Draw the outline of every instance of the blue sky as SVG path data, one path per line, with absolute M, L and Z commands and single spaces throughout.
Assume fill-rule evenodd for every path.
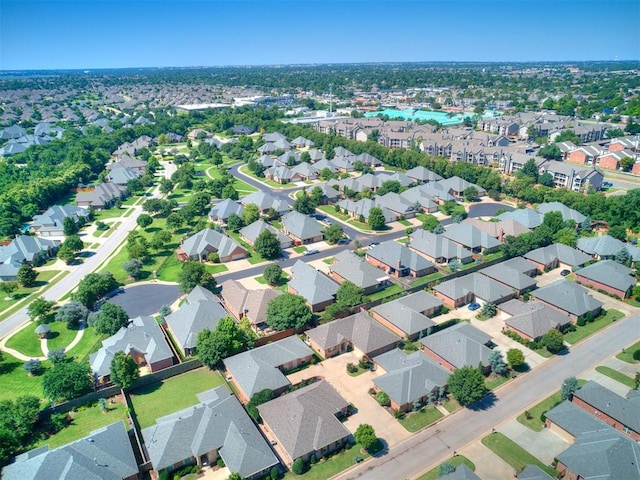
M 197 66 L 263 64 L 375 62 L 396 61 L 540 61 L 640 59 L 640 0 L 337 0 L 229 0 L 225 1 L 157 0 L 87 0 L 65 1 L 0 0 L 0 70 L 36 69 Z

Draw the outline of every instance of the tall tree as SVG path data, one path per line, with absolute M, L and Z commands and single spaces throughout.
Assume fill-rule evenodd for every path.
M 289 328 L 301 328 L 312 319 L 312 314 L 303 297 L 289 293 L 284 294 L 270 300 L 267 307 L 266 322 L 272 329 L 280 331 Z
M 484 381 L 484 377 L 478 368 L 468 366 L 464 366 L 454 371 L 449 377 L 448 386 L 449 391 L 459 403 L 466 406 L 473 403 L 483 397 L 486 393 L 486 389 Z
M 276 235 L 270 231 L 266 229 L 258 235 L 254 244 L 254 247 L 257 253 L 266 259 L 274 259 L 281 256 L 281 245 Z
M 90 391 L 92 386 L 89 363 L 81 363 L 72 361 L 58 363 L 52 368 L 47 370 L 43 376 L 42 385 L 44 394 L 54 403 L 60 400 L 66 400 L 78 397 Z
M 139 369 L 134 359 L 130 356 L 119 350 L 113 357 L 110 367 L 110 378 L 113 383 L 121 388 L 121 389 L 126 390 L 133 386 L 135 382 L 139 377 Z
M 371 425 L 367 424 L 360 424 L 354 433 L 354 438 L 364 449 L 368 451 L 375 447 L 378 442 L 378 438 L 374 429 Z
M 206 267 L 199 262 L 187 261 L 182 264 L 181 270 L 178 279 L 180 286 L 180 290 L 185 293 L 189 292 L 198 285 L 212 291 L 216 288 L 217 283 L 214 277 L 206 271 Z
M 385 224 L 385 218 L 382 209 L 374 207 L 369 210 L 368 224 L 372 230 L 380 230 L 384 228 Z
M 33 266 L 27 263 L 23 263 L 20 267 L 17 274 L 17 280 L 23 287 L 28 288 L 35 286 L 36 281 L 38 273 L 33 267 Z
M 102 334 L 113 335 L 121 328 L 127 326 L 129 322 L 129 317 L 126 311 L 119 305 L 109 302 L 105 302 L 101 308 L 98 315 L 94 317 L 94 326 L 97 332 Z

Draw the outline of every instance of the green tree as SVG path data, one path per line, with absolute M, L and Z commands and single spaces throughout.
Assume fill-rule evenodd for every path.
M 176 212 L 172 212 L 167 216 L 166 221 L 166 226 L 170 231 L 175 232 L 181 228 L 185 224 L 185 220 L 184 216 L 180 213 Z
M 238 192 L 232 184 L 228 184 L 223 188 L 222 193 L 222 198 L 225 199 L 238 200 L 239 196 Z
M 109 302 L 105 302 L 102 306 L 98 314 L 93 321 L 96 332 L 109 335 L 109 336 L 113 335 L 120 330 L 120 328 L 128 326 L 129 321 L 129 317 L 126 311 L 119 305 Z
M 135 381 L 139 378 L 139 369 L 134 359 L 130 356 L 119 350 L 114 356 L 111 362 L 110 369 L 110 378 L 112 382 L 123 390 L 127 390 L 134 385 Z
M 563 400 L 570 400 L 575 392 L 578 388 L 578 380 L 574 377 L 567 377 L 563 382 L 561 388 L 561 396 Z
M 382 209 L 376 207 L 372 207 L 369 212 L 368 223 L 372 230 L 382 230 L 385 226 L 385 218 Z
M 445 232 L 444 226 L 440 223 L 438 223 L 433 230 L 432 233 L 437 234 L 441 234 Z
M 552 174 L 548 172 L 544 173 L 538 177 L 538 180 L 539 184 L 548 187 L 553 187 L 554 185 L 554 178 Z
M 517 177 L 528 177 L 533 178 L 536 182 L 538 179 L 539 171 L 534 158 L 529 158 L 525 163 L 522 168 L 517 173 Z
M 227 479 L 228 480 L 243 480 L 243 477 L 237 472 L 232 472 Z
M 113 276 L 110 272 L 103 272 L 101 273 L 92 273 L 85 276 L 78 285 L 76 292 L 72 295 L 72 299 L 78 301 L 88 308 L 91 309 L 99 299 L 116 288 L 118 285 Z
M 484 381 L 484 377 L 479 369 L 469 366 L 465 366 L 456 370 L 450 375 L 448 383 L 448 390 L 461 405 L 469 405 L 475 402 L 481 398 L 486 394 L 486 389 Z
M 199 285 L 211 291 L 215 289 L 217 285 L 215 278 L 207 272 L 205 266 L 198 262 L 188 261 L 183 263 L 179 274 L 178 281 L 180 285 L 180 290 L 185 293 L 189 293 L 194 288 Z
M 344 233 L 342 226 L 338 224 L 333 224 L 323 230 L 325 240 L 331 245 L 335 244 L 343 237 Z
M 279 331 L 291 328 L 300 328 L 307 324 L 312 318 L 312 314 L 303 297 L 289 293 L 284 294 L 270 300 L 267 307 L 266 322 L 273 329 Z
M 257 253 L 266 259 L 274 259 L 281 256 L 281 245 L 276 235 L 270 231 L 266 229 L 258 235 L 254 244 L 254 247 Z
M 247 204 L 243 206 L 242 217 L 244 221 L 245 225 L 249 225 L 254 222 L 260 218 L 260 211 L 258 206 L 254 204 Z
M 546 347 L 549 352 L 554 353 L 559 352 L 564 349 L 564 346 L 562 333 L 555 329 L 551 329 L 541 337 L 541 344 Z
M 77 328 L 86 321 L 88 314 L 88 309 L 79 302 L 72 301 L 61 306 L 56 313 L 55 320 L 59 322 L 65 322 L 68 328 L 73 329 Z
M 297 475 L 301 475 L 305 473 L 307 469 L 307 465 L 303 458 L 299 457 L 294 461 L 292 465 L 292 469 L 293 473 Z
M 495 375 L 506 376 L 508 372 L 508 369 L 503 357 L 502 353 L 498 350 L 492 350 L 489 356 L 488 361 L 491 368 L 491 372 Z
M 351 307 L 362 304 L 364 300 L 364 290 L 347 280 L 341 283 L 336 294 L 336 302 L 342 307 Z
M 422 229 L 426 230 L 433 233 L 435 228 L 440 225 L 440 223 L 438 219 L 434 216 L 430 214 L 427 214 L 422 224 Z
M 123 268 L 128 275 L 135 280 L 139 279 L 142 275 L 142 271 L 143 263 L 136 258 L 132 258 L 132 259 L 124 264 Z
M 79 252 L 83 250 L 84 244 L 78 235 L 74 234 L 66 237 L 65 241 L 62 243 L 61 248 L 67 248 L 73 252 Z
M 554 243 L 559 243 L 570 246 L 575 248 L 577 244 L 578 235 L 574 229 L 565 227 L 557 231 L 554 237 Z
M 378 440 L 374 428 L 368 424 L 360 424 L 357 428 L 354 434 L 354 438 L 365 450 L 369 451 L 378 444 Z
M 279 285 L 282 278 L 283 272 L 282 268 L 276 263 L 272 263 L 266 266 L 263 272 L 263 276 L 269 285 L 274 286 Z
M 442 477 L 450 474 L 456 471 L 456 467 L 449 461 L 444 462 L 438 466 L 438 477 Z
M 569 141 L 572 142 L 577 145 L 581 143 L 579 138 L 575 132 L 571 130 L 564 130 L 555 138 L 555 142 L 558 143 Z
M 42 385 L 43 391 L 46 397 L 50 399 L 52 403 L 62 400 L 66 400 L 78 397 L 90 391 L 92 387 L 92 381 L 90 369 L 88 363 L 71 362 L 62 362 L 55 364 L 53 368 L 47 370 L 43 376 Z
M 522 351 L 516 348 L 512 348 L 507 351 L 507 361 L 511 367 L 517 368 L 525 364 L 525 357 Z
M 8 298 L 12 298 L 13 294 L 18 290 L 19 286 L 18 282 L 12 281 L 6 281 L 4 282 L 0 282 L 0 291 L 2 291 Z
M 31 302 L 27 308 L 28 314 L 31 321 L 39 320 L 46 321 L 51 313 L 55 302 L 51 301 L 47 301 L 44 297 L 39 297 Z
M 254 394 L 250 401 L 246 404 L 247 412 L 257 423 L 260 419 L 259 414 L 257 407 L 258 406 L 269 401 L 274 398 L 274 392 L 269 389 L 264 389 Z
M 65 236 L 72 235 L 78 232 L 78 226 L 75 220 L 71 217 L 65 217 L 63 221 L 63 232 Z
M 58 258 L 62 260 L 68 265 L 72 264 L 75 261 L 76 257 L 76 253 L 68 247 L 64 245 L 61 245 L 57 252 L 57 254 Z
M 562 153 L 558 146 L 554 143 L 550 143 L 545 145 L 541 147 L 538 153 L 541 157 L 548 159 L 559 160 L 562 158 Z
M 497 307 L 494 303 L 490 302 L 486 302 L 483 306 L 481 310 L 481 314 L 486 318 L 490 318 L 494 317 L 497 313 Z
M 17 280 L 23 287 L 28 288 L 35 286 L 36 281 L 38 273 L 33 267 L 33 266 L 27 263 L 23 263 L 20 267 L 17 274 Z
M 234 320 L 229 317 L 222 318 L 214 330 L 205 329 L 198 334 L 196 348 L 198 356 L 202 363 L 212 369 L 220 365 L 222 360 L 239 352 L 248 346 L 248 339 L 245 333 Z
M 621 250 L 616 253 L 615 258 L 614 258 L 617 263 L 625 265 L 626 264 L 631 260 L 631 256 L 629 252 L 625 246 Z
M 619 163 L 622 170 L 626 172 L 631 171 L 632 168 L 635 163 L 635 161 L 634 157 L 627 156 L 622 158 L 621 158 Z
M 381 391 L 376 394 L 376 400 L 381 406 L 385 407 L 390 405 L 391 404 L 389 396 L 385 393 L 385 392 Z
M 626 229 L 622 226 L 618 225 L 614 225 L 609 228 L 608 234 L 612 237 L 622 241 L 625 242 L 627 238 Z
M 306 215 L 310 215 L 310 214 L 314 213 L 316 205 L 314 203 L 312 199 L 303 192 L 294 202 L 293 207 L 294 210 Z
M 478 196 L 478 190 L 473 186 L 469 186 L 464 190 L 463 195 L 464 198 L 466 202 L 471 202 L 476 200 Z
M 235 213 L 231 213 L 227 219 L 227 227 L 230 231 L 235 232 L 239 231 L 239 230 L 245 226 L 243 221 L 241 217 L 234 212 Z
M 152 224 L 153 220 L 153 219 L 150 215 L 146 214 L 141 214 L 137 217 L 136 222 L 141 228 L 145 229 Z

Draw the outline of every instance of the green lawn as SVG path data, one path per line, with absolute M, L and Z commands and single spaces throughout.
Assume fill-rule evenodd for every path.
M 353 220 L 348 220 L 347 223 L 356 228 L 366 232 L 371 232 L 372 230 L 367 223 L 362 223 L 358 221 L 351 219 Z
M 103 413 L 97 403 L 86 407 L 81 407 L 75 412 L 71 412 L 72 420 L 68 426 L 50 437 L 41 439 L 32 447 L 36 448 L 48 444 L 51 449 L 64 445 L 89 435 L 91 431 L 119 421 L 124 421 L 127 426 L 127 418 L 124 404 L 120 402 L 115 402 L 112 404 L 107 404 L 107 412 Z
M 226 233 L 237 242 L 242 246 L 249 252 L 249 256 L 248 260 L 251 265 L 264 262 L 269 261 L 257 253 L 253 247 L 240 238 L 239 233 L 228 230 L 227 229 Z
M 500 432 L 487 435 L 482 439 L 482 443 L 515 469 L 517 472 L 521 472 L 528 464 L 536 465 L 553 477 L 558 473 L 552 468 L 544 464 L 539 460 Z
M 248 176 L 273 188 L 279 188 L 277 189 L 287 188 L 292 185 L 288 184 L 284 184 L 272 181 L 265 178 L 258 177 L 250 171 L 246 165 L 244 165 L 239 168 L 240 172 Z
M 111 219 L 120 217 L 126 212 L 126 208 L 113 208 L 109 209 L 101 210 L 95 212 L 95 221 L 103 221 L 106 219 Z
M 166 258 L 166 260 L 157 271 L 158 279 L 165 281 L 177 283 L 183 263 L 178 260 L 176 254 L 172 254 Z M 228 271 L 228 268 L 222 264 L 211 264 L 207 263 L 205 266 L 206 271 L 212 274 L 222 273 Z
M 6 345 L 9 348 L 13 349 L 22 354 L 31 357 L 42 357 L 43 353 L 40 345 L 40 341 L 35 334 L 35 330 L 40 324 L 33 322 L 26 327 L 18 331 L 7 340 Z
M 39 289 L 51 285 L 50 283 L 53 278 L 61 272 L 57 270 L 48 270 L 46 271 L 38 272 L 37 280 L 35 286 L 30 288 L 19 287 L 9 300 L 5 294 L 0 294 L 0 311 L 13 307 L 15 307 L 11 310 L 20 309 L 23 305 L 19 306 L 15 305 L 17 301 L 21 300 L 31 295 Z M 7 316 L 12 312 L 7 312 Z
M 461 405 L 453 398 L 449 398 L 443 402 L 443 405 L 446 410 L 450 413 L 451 413 L 461 408 Z
M 348 221 L 350 218 L 347 214 L 341 213 L 336 212 L 334 206 L 325 205 L 321 205 L 317 207 L 316 208 L 324 213 L 337 218 L 343 221 Z
M 504 256 L 504 252 L 502 250 L 489 254 L 483 255 L 483 262 L 485 263 L 496 259 L 501 258 Z
M 333 257 L 329 257 L 322 260 L 325 264 L 332 265 L 335 259 Z
M 634 360 L 633 356 L 634 352 L 640 351 L 640 341 L 627 348 L 622 352 L 615 357 L 618 359 L 630 364 L 640 363 L 638 360 Z
M 420 411 L 408 413 L 404 418 L 399 419 L 400 424 L 409 432 L 414 433 L 435 422 L 444 416 L 436 407 L 423 407 Z
M 120 225 L 122 223 L 119 221 L 117 221 L 113 223 L 109 229 L 103 232 L 102 236 L 106 238 L 110 236 Z
M 51 330 L 47 342 L 47 346 L 49 350 L 65 348 L 73 341 L 77 334 L 78 330 L 72 330 L 68 329 L 66 323 L 62 322 L 54 322 L 50 324 Z
M 542 431 L 544 427 L 544 414 L 562 402 L 561 392 L 557 391 L 528 410 L 530 417 L 528 420 L 524 412 L 517 417 L 517 421 L 532 430 L 538 432 Z M 578 381 L 578 385 L 581 386 L 587 381 L 580 379 Z
M 24 362 L 19 360 L 3 351 L 0 363 L 0 384 L 3 386 L 0 389 L 0 400 L 12 400 L 20 396 L 27 395 L 34 395 L 43 398 L 42 385 L 42 376 L 36 376 L 31 377 L 23 370 Z M 50 362 L 43 362 L 43 366 L 48 366 Z
M 399 223 L 404 226 L 408 227 L 412 227 L 413 225 L 410 221 L 400 219 L 402 220 L 398 220 L 398 224 Z
M 384 289 L 367 296 L 368 300 L 372 301 L 402 292 L 403 290 L 402 286 L 395 284 Z
M 634 307 L 640 308 L 640 299 L 638 298 L 630 298 L 625 301 L 628 303 L 628 304 Z
M 300 254 L 305 252 L 308 249 L 304 246 L 295 246 L 297 247 L 293 247 L 293 249 L 296 253 Z
M 488 390 L 492 390 L 496 388 L 505 383 L 511 379 L 509 376 L 500 376 L 492 375 L 485 379 L 485 385 Z
M 88 360 L 89 354 L 96 352 L 101 346 L 101 342 L 108 337 L 108 335 L 97 333 L 93 327 L 86 327 L 80 342 L 67 352 L 68 356 L 75 356 L 80 361 Z
M 433 273 L 419 278 L 411 282 L 410 286 L 412 287 L 420 285 L 425 285 L 430 282 L 440 278 L 444 276 L 442 273 L 437 271 Z
M 284 478 L 290 480 L 298 478 L 305 480 L 325 480 L 334 476 L 355 464 L 356 464 L 355 457 L 359 456 L 360 458 L 364 459 L 370 456 L 368 453 L 361 453 L 361 445 L 355 444 L 349 449 L 341 452 L 312 466 L 305 474 L 299 476 L 291 472 L 287 472 Z
M 239 192 L 246 193 L 251 193 L 259 190 L 254 187 L 243 181 L 236 178 L 232 184 L 235 189 Z M 222 176 L 218 168 L 216 167 L 210 167 L 206 169 L 206 175 L 213 179 L 220 179 Z M 259 180 L 264 181 L 264 178 Z M 247 174 L 251 175 L 250 172 Z
M 205 266 L 205 270 L 211 274 L 215 274 L 222 273 L 228 271 L 228 267 L 223 264 L 206 264 Z
M 564 336 L 564 341 L 572 345 L 580 341 L 611 324 L 614 321 L 624 317 L 623 313 L 614 309 L 610 309 L 604 316 L 600 316 L 594 321 L 583 326 L 577 326 L 576 331 L 568 333 Z
M 156 419 L 198 403 L 197 394 L 225 383 L 221 374 L 204 367 L 181 375 L 173 377 L 162 382 L 132 392 L 131 399 L 140 427 L 145 428 L 153 425 Z
M 456 467 L 463 463 L 467 465 L 472 471 L 475 471 L 475 465 L 467 458 L 461 455 L 457 455 L 448 461 L 455 467 Z M 438 466 L 426 473 L 416 479 L 418 480 L 438 480 Z
M 636 389 L 636 385 L 634 379 L 611 368 L 606 366 L 598 366 L 594 369 L 598 372 L 623 384 L 632 389 Z

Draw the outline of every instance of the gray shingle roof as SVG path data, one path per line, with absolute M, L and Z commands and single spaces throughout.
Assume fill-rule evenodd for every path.
M 511 313 L 513 316 L 505 320 L 505 324 L 514 328 L 534 338 L 540 337 L 553 328 L 557 329 L 570 323 L 572 318 L 549 307 L 541 302 L 533 300 L 526 302 L 514 299 L 504 303 L 500 306 L 501 310 Z
M 575 437 L 587 432 L 591 432 L 611 428 L 605 423 L 568 400 L 565 400 L 554 408 L 545 413 L 545 417 Z
M 438 205 L 433 201 L 432 197 L 428 195 L 418 186 L 409 189 L 399 194 L 401 197 L 413 204 L 419 203 L 421 207 L 431 210 Z
M 458 299 L 467 295 L 471 292 L 477 298 L 486 302 L 499 303 L 505 298 L 513 294 L 511 289 L 492 279 L 478 273 L 474 273 L 446 281 L 434 287 L 435 290 L 452 299 Z
M 386 393 L 399 405 L 410 403 L 427 395 L 436 388 L 443 387 L 447 384 L 450 372 L 439 365 L 422 352 L 418 351 L 408 354 L 399 349 L 394 349 L 372 359 L 388 373 L 374 379 L 374 384 Z
M 636 281 L 633 270 L 612 260 L 604 260 L 585 267 L 577 271 L 576 275 L 613 287 L 621 291 L 626 291 L 636 285 Z
M 282 217 L 281 222 L 285 231 L 303 240 L 310 239 L 322 235 L 323 227 L 315 220 L 307 215 L 305 215 L 296 211 L 291 211 Z
M 329 266 L 330 270 L 335 272 L 341 277 L 352 282 L 359 287 L 365 289 L 376 286 L 380 283 L 380 279 L 384 276 L 383 272 L 362 260 L 358 256 L 347 250 L 346 249 L 333 257 L 339 262 Z
M 241 216 L 243 212 L 243 206 L 233 200 L 229 199 L 225 199 L 212 207 L 209 213 L 209 217 L 214 218 L 219 218 L 225 220 L 233 213 L 239 216 Z
M 633 396 L 626 398 L 620 396 L 596 382 L 589 381 L 574 393 L 574 396 L 580 399 L 635 431 L 640 433 L 640 396 Z
M 539 467 L 535 465 L 527 465 L 517 476 L 518 480 L 553 480 L 553 477 L 549 476 L 546 472 Z
M 466 188 L 470 187 L 474 187 L 478 191 L 480 196 L 484 195 L 486 194 L 486 190 L 476 184 L 471 183 L 457 176 L 454 176 L 444 180 L 440 180 L 438 183 L 446 189 L 450 191 L 459 192 L 463 192 Z
M 415 293 L 375 307 L 372 310 L 400 329 L 408 335 L 413 335 L 436 325 L 430 318 L 421 313 L 429 309 L 442 306 L 442 301 L 424 291 L 420 291 Z
M 109 182 L 119 185 L 127 185 L 129 181 L 139 178 L 142 175 L 136 170 L 132 169 L 128 167 L 119 167 L 111 169 L 106 177 Z
M 454 472 L 443 476 L 439 477 L 439 480 L 482 480 L 479 476 L 474 473 L 467 465 L 463 463 L 457 466 Z
M 288 212 L 290 208 L 289 203 L 266 193 L 262 191 L 257 191 L 241 198 L 240 202 L 244 205 L 251 203 L 257 205 L 261 211 L 265 211 L 272 207 L 277 213 L 283 213 Z
M 142 353 L 149 365 L 173 357 L 172 351 L 166 341 L 164 335 L 155 319 L 150 316 L 141 316 L 132 319 L 127 327 L 123 327 L 114 335 L 102 341 L 102 347 L 89 357 L 92 370 L 99 377 L 110 375 L 111 362 L 115 354 L 120 351 L 129 354 L 133 351 Z
M 365 313 L 359 311 L 359 313 L 321 325 L 306 332 L 307 336 L 314 341 L 316 345 L 323 349 L 327 349 L 339 345 L 344 339 L 348 339 L 356 348 L 366 355 L 379 349 L 395 344 L 402 339 L 378 323 Z
M 588 294 L 588 290 L 581 286 L 566 280 L 560 280 L 535 291 L 534 293 L 535 297 L 549 304 L 557 307 L 569 313 L 577 316 L 581 316 L 602 306 L 602 302 L 594 298 Z
M 480 248 L 487 249 L 495 248 L 500 246 L 500 243 L 497 239 L 475 227 L 469 224 L 462 223 L 458 224 L 453 224 L 448 227 L 442 235 L 443 236 L 470 249 Z
M 405 172 L 406 176 L 417 180 L 422 182 L 433 181 L 437 181 L 442 179 L 441 176 L 433 172 L 422 166 L 417 166 Z
M 417 272 L 435 267 L 434 265 L 423 257 L 412 251 L 405 246 L 395 241 L 392 240 L 383 242 L 373 248 L 366 253 L 367 258 L 370 257 L 379 261 L 392 268 L 399 269 L 403 269 L 407 268 L 412 271 Z
M 543 220 L 543 215 L 535 210 L 528 208 L 518 209 L 500 214 L 496 217 L 501 220 L 506 220 L 508 219 L 516 221 L 521 224 L 530 229 L 533 229 L 541 225 Z
M 590 256 L 564 244 L 553 244 L 533 250 L 524 255 L 524 258 L 534 261 L 541 264 L 548 264 L 552 262 L 557 258 L 562 263 L 573 266 L 579 266 L 591 260 Z
M 39 232 L 52 231 L 62 231 L 63 227 L 64 219 L 68 217 L 72 218 L 76 222 L 89 216 L 89 213 L 87 209 L 73 205 L 67 205 L 63 206 L 55 205 L 48 209 L 43 214 L 34 216 L 31 226 Z
M 336 415 L 348 406 L 348 402 L 342 398 L 334 388 L 325 381 L 320 381 L 282 396 L 259 406 L 258 410 L 264 422 L 273 433 L 284 448 L 292 460 L 323 448 L 350 436 L 349 430 L 337 419 Z
M 60 242 L 55 240 L 50 240 L 42 238 L 25 235 L 20 235 L 15 237 L 9 245 L 5 246 L 0 246 L 0 264 L 14 264 L 19 267 L 24 262 L 32 262 L 37 254 L 42 251 L 46 252 L 58 246 Z
M 195 293 L 193 297 L 189 296 L 184 304 L 175 312 L 165 317 L 165 321 L 172 331 L 177 342 L 181 345 L 183 349 L 193 349 L 196 345 L 198 333 L 205 329 L 214 330 L 217 326 L 219 321 L 223 318 L 230 315 L 223 307 L 218 298 L 211 294 L 212 298 L 202 298 L 207 296 L 203 291 L 210 293 L 201 287 L 195 287 L 198 289 Z
M 256 393 L 266 389 L 276 390 L 291 384 L 286 377 L 278 368 L 279 366 L 313 355 L 313 351 L 299 338 L 295 335 L 278 341 L 235 355 L 224 360 L 225 366 L 248 397 L 252 397 Z
M 543 203 L 539 205 L 537 210 L 544 215 L 549 212 L 557 211 L 561 213 L 564 221 L 573 220 L 577 223 L 575 224 L 580 224 L 584 221 L 586 217 L 579 212 L 575 210 L 570 208 L 563 204 L 559 202 L 549 202 L 547 203 Z
M 499 264 L 484 268 L 478 272 L 507 286 L 521 291 L 533 289 L 537 286 L 537 282 L 532 278 L 522 273 L 516 268 L 504 264 L 505 262 Z
M 244 249 L 235 240 L 210 228 L 206 228 L 185 239 L 181 246 L 182 249 L 190 258 L 197 255 L 205 257 L 212 247 L 218 253 L 220 257 L 227 257 L 235 250 L 239 248 Z
M 278 461 L 263 437 L 236 398 L 228 393 L 223 385 L 198 396 L 204 402 L 158 419 L 156 425 L 141 430 L 154 470 L 161 470 L 190 457 L 197 457 L 211 451 L 217 450 L 220 456 L 231 471 L 238 472 L 243 477 L 248 477 L 276 465 Z
M 450 259 L 457 259 L 464 263 L 466 263 L 472 259 L 473 253 L 469 250 L 441 235 L 437 235 L 427 231 L 419 229 L 414 231 L 411 237 L 410 247 L 434 259 L 443 258 L 447 261 Z
M 281 232 L 261 219 L 259 219 L 243 228 L 239 231 L 240 235 L 247 239 L 252 243 L 254 243 L 258 237 L 263 231 L 268 230 L 276 236 L 282 248 L 286 248 L 292 244 L 292 240 Z
M 15 463 L 5 466 L 2 472 L 2 478 L 6 480 L 44 480 L 53 479 L 78 480 L 120 480 L 137 474 L 139 470 L 128 435 L 123 422 L 120 421 L 93 431 L 84 438 L 58 448 L 51 450 L 44 447 L 17 457 Z
M 300 260 L 298 260 L 292 268 L 292 273 L 293 279 L 288 283 L 297 293 L 308 301 L 312 305 L 316 305 L 333 300 L 339 288 L 338 283 L 326 275 Z
M 610 257 L 614 256 L 624 248 L 626 248 L 634 261 L 640 260 L 640 249 L 630 244 L 628 244 L 608 235 L 604 235 L 599 237 L 583 237 L 578 239 L 577 248 L 582 251 L 591 255 L 597 255 L 601 257 Z
M 489 364 L 488 361 L 491 350 L 485 345 L 491 341 L 491 337 L 466 322 L 462 322 L 419 340 L 424 346 L 438 355 L 456 368 L 467 366 L 477 367 L 480 361 L 484 367 Z

